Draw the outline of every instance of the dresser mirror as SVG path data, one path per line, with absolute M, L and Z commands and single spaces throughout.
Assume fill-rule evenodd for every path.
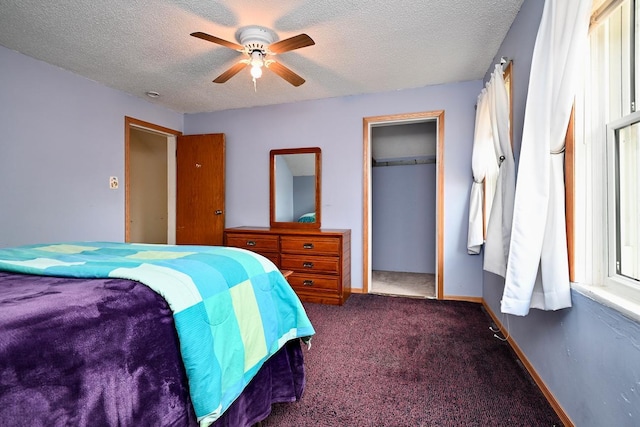
M 284 149 L 270 150 L 270 227 L 315 229 L 320 228 L 321 220 L 321 149 L 316 147 L 308 148 Z

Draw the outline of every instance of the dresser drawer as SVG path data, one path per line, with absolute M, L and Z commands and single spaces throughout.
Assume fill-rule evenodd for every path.
M 226 245 L 236 247 L 247 249 L 260 253 L 267 252 L 279 252 L 279 237 L 276 235 L 262 235 L 240 234 L 226 233 Z
M 282 252 L 295 253 L 323 254 L 332 255 L 339 255 L 341 251 L 340 242 L 340 238 L 330 237 L 310 236 L 306 237 L 294 236 L 281 236 L 281 246 Z
M 342 305 L 351 294 L 351 230 L 316 230 L 257 227 L 244 226 L 224 229 L 224 245 L 251 250 L 268 258 L 282 271 L 293 272 L 286 278 L 300 299 L 307 302 Z
M 340 270 L 340 257 L 320 256 L 315 256 L 297 255 L 282 253 L 280 258 L 281 264 L 281 268 L 291 270 L 295 272 L 311 272 L 335 274 L 339 274 Z
M 326 276 L 322 276 L 310 274 L 298 273 L 295 272 L 288 277 L 288 281 L 295 290 L 308 291 L 317 290 L 338 292 L 339 286 L 339 281 L 338 277 Z

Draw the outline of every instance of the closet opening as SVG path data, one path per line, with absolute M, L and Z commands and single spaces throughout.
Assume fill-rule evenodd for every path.
M 175 244 L 176 237 L 176 139 L 181 133 L 177 131 L 128 117 L 125 118 L 125 242 Z
M 443 259 L 442 255 L 443 239 L 443 190 L 444 186 L 443 141 L 444 111 L 429 112 L 364 118 L 364 194 L 363 247 L 364 251 L 363 292 L 370 293 L 427 298 L 443 298 Z

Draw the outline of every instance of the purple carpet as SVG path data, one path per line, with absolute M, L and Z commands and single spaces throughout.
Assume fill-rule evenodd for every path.
M 559 419 L 526 371 L 520 366 L 508 345 L 494 338 L 489 329 L 490 319 L 479 304 L 460 302 L 400 298 L 355 294 L 342 307 L 314 304 L 304 304 L 316 331 L 310 351 L 305 351 L 307 385 L 301 401 L 286 405 L 275 405 L 269 418 L 261 426 L 359 426 L 561 426 Z

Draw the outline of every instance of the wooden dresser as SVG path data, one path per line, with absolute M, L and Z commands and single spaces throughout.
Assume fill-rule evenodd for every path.
M 301 300 L 316 303 L 342 305 L 350 295 L 351 285 L 350 230 L 311 230 L 257 227 L 239 227 L 224 229 L 224 245 L 252 250 L 270 259 L 282 270 L 289 270 L 293 272 L 287 279 Z

